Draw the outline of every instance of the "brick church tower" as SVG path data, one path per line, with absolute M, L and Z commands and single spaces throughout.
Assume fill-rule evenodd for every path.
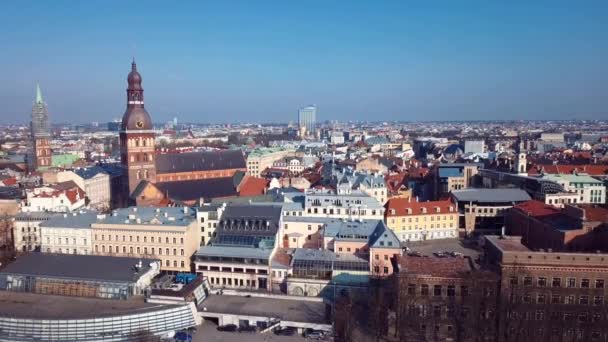
M 33 152 L 32 165 L 35 170 L 45 169 L 51 166 L 52 154 L 49 141 L 51 137 L 49 124 L 47 107 L 43 100 L 40 87 L 37 85 L 36 99 L 32 108 L 31 127 L 31 133 L 33 141 Z
M 122 119 L 120 134 L 121 164 L 123 168 L 123 177 L 122 182 L 124 190 L 123 194 L 127 200 L 141 181 L 145 180 L 154 183 L 156 182 L 155 149 L 155 136 L 151 119 L 144 107 L 144 100 L 142 84 L 142 78 L 137 69 L 135 61 L 133 59 L 131 71 L 128 76 L 127 101 L 127 108 Z

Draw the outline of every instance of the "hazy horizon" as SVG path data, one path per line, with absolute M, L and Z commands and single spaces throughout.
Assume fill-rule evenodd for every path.
M 5 2 L 0 4 L 0 41 L 4 50 L 0 58 L 0 123 L 27 123 L 39 81 L 53 122 L 102 123 L 121 117 L 125 108 L 126 77 L 134 55 L 143 78 L 146 107 L 156 123 L 178 117 L 180 122 L 215 123 L 248 122 L 296 122 L 298 108 L 314 103 L 318 106 L 318 120 L 397 121 L 552 120 L 575 119 L 597 120 L 607 118 L 608 70 L 604 64 L 608 57 L 608 1 L 576 3 L 557 1 L 493 3 L 476 1 L 430 5 L 400 1 L 372 2 L 356 1 L 342 2 L 310 1 L 303 3 L 266 1 L 150 3 L 112 1 L 99 3 L 60 1 L 59 2 Z

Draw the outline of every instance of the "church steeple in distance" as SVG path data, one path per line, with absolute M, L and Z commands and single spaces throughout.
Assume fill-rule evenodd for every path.
M 34 156 L 33 161 L 35 169 L 45 168 L 51 166 L 52 154 L 49 141 L 51 136 L 48 115 L 47 107 L 43 100 L 41 89 L 38 83 L 36 86 L 36 96 L 31 115 L 31 125 L 30 125 L 33 142 L 33 150 Z
M 128 84 L 127 91 L 127 109 L 123 116 L 122 125 L 122 131 L 131 130 L 150 130 L 153 128 L 151 119 L 144 107 L 144 98 L 141 75 L 138 71 L 135 59 L 132 60 L 131 71 L 128 75 L 127 80 Z

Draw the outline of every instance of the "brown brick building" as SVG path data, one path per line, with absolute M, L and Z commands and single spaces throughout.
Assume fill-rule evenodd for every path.
M 608 210 L 603 208 L 592 205 L 566 206 L 560 209 L 543 203 L 539 201 L 528 201 L 515 205 L 505 216 L 505 228 L 508 235 L 521 236 L 525 245 L 533 249 L 542 249 L 556 251 L 608 251 L 608 235 L 607 230 Z
M 397 259 L 398 273 L 396 277 L 397 301 L 395 309 L 397 314 L 396 329 L 401 340 L 406 341 L 493 341 L 496 334 L 496 319 L 497 307 L 496 294 L 498 290 L 498 278 L 496 274 L 478 269 L 469 257 L 426 257 L 404 256 Z
M 498 324 L 498 341 L 606 341 L 608 337 L 607 306 L 606 307 L 608 272 L 608 255 L 596 253 L 577 253 L 534 251 L 524 245 L 519 237 L 498 237 L 494 236 L 485 238 L 485 261 L 488 266 L 494 267 L 501 277 L 498 304 L 499 309 Z

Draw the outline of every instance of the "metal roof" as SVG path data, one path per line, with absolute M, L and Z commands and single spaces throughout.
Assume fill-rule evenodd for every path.
M 211 245 L 201 247 L 195 254 L 196 257 L 202 256 L 211 257 L 221 257 L 244 258 L 269 259 L 273 249 L 266 249 L 249 247 L 229 246 L 215 246 Z
M 55 254 L 43 253 L 30 253 L 17 258 L 15 261 L 7 265 L 0 273 L 0 274 L 16 274 L 55 278 L 92 280 L 96 281 L 113 282 L 135 282 L 151 268 L 150 264 L 158 260 L 150 259 L 89 255 Z M 142 260 L 142 267 L 138 272 L 134 266 Z
M 517 189 L 478 189 L 465 189 L 452 191 L 452 195 L 460 202 L 483 202 L 496 203 L 519 202 L 530 200 L 531 198 L 525 190 Z

